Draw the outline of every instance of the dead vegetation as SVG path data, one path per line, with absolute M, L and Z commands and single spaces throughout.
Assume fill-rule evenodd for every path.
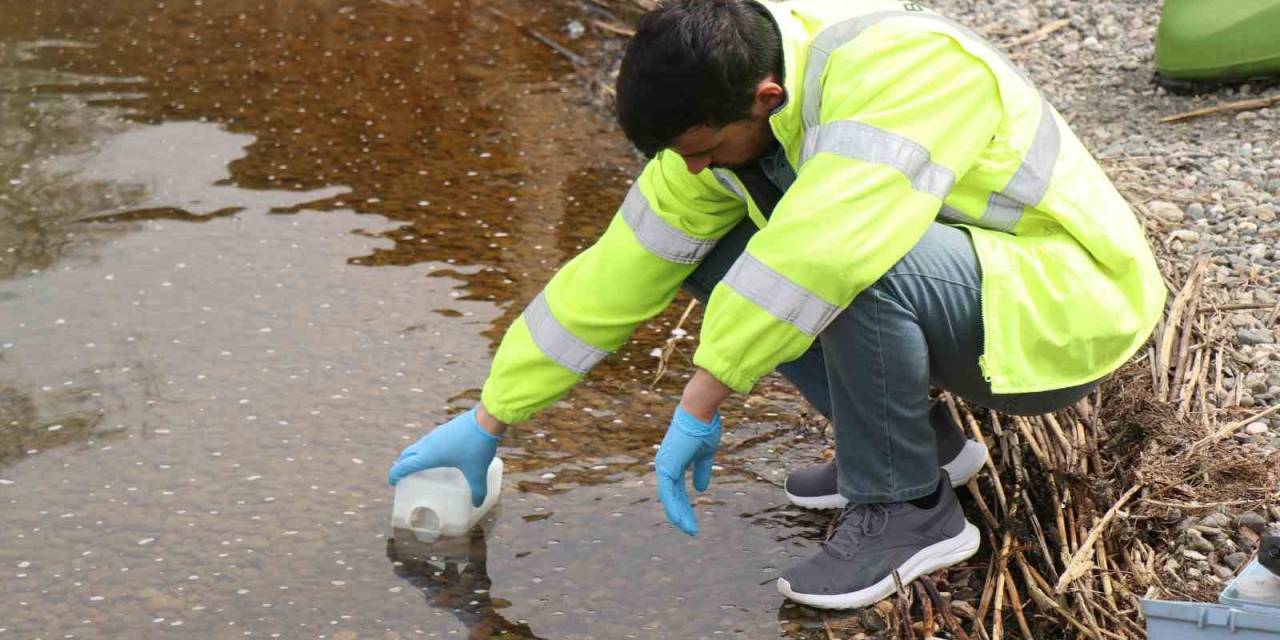
M 1164 272 L 1182 282 L 1148 350 L 1112 376 L 1094 394 L 1069 409 L 1033 418 L 1006 416 L 976 408 L 946 394 L 942 398 L 971 436 L 985 442 L 992 452 L 987 471 L 969 483 L 970 516 L 983 531 L 987 553 L 984 570 L 960 572 L 974 576 L 979 595 L 966 603 L 951 598 L 949 609 L 971 613 L 965 620 L 951 620 L 944 589 L 937 598 L 910 598 L 909 590 L 891 607 L 879 607 L 887 637 L 1056 638 L 1128 639 L 1146 637 L 1140 602 L 1142 598 L 1214 601 L 1224 581 L 1198 569 L 1181 543 L 1179 524 L 1185 517 L 1220 511 L 1235 513 L 1271 506 L 1276 497 L 1276 451 L 1231 437 L 1243 427 L 1280 410 L 1280 405 L 1254 410 L 1219 406 L 1209 398 L 1232 398 L 1223 387 L 1223 368 L 1240 375 L 1247 367 L 1230 343 L 1221 291 L 1204 285 L 1208 261 L 1196 258 L 1189 266 L 1162 259 Z M 829 637 L 868 637 L 864 618 L 825 622 Z M 921 580 L 926 595 L 956 582 L 954 569 Z M 1256 553 L 1257 534 L 1241 525 L 1232 533 L 1246 542 L 1241 548 Z

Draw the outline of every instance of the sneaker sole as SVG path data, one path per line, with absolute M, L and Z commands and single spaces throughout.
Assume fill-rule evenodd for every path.
M 964 485 L 984 467 L 988 454 L 987 447 L 974 440 L 967 440 L 960 453 L 950 462 L 942 466 L 949 474 L 953 488 L 958 488 Z M 843 509 L 849 501 L 838 493 L 818 496 L 798 496 L 787 491 L 786 496 L 792 504 L 803 508 L 819 510 Z
M 980 534 L 976 526 L 966 520 L 964 530 L 956 536 L 933 544 L 918 551 L 898 568 L 898 575 L 904 587 L 919 577 L 960 563 L 974 555 L 980 546 Z M 866 607 L 887 597 L 897 590 L 891 573 L 872 586 L 849 593 L 829 595 L 795 593 L 786 579 L 778 578 L 777 585 L 779 592 L 790 600 L 816 608 L 829 609 L 849 609 Z

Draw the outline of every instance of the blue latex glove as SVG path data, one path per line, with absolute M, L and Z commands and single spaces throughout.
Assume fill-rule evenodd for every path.
M 658 495 L 663 505 L 668 520 L 684 532 L 692 536 L 697 534 L 697 524 L 694 512 L 690 505 L 685 484 L 685 472 L 693 464 L 693 483 L 696 490 L 702 492 L 708 488 L 711 479 L 713 460 L 721 438 L 721 417 L 717 411 L 710 423 L 704 423 L 687 412 L 682 406 L 678 406 L 656 456 L 655 464 L 658 484 Z
M 402 451 L 390 470 L 388 481 L 393 486 L 403 477 L 422 470 L 439 467 L 454 467 L 461 470 L 470 487 L 473 506 L 478 507 L 482 504 L 487 494 L 487 471 L 496 453 L 499 438 L 485 431 L 477 422 L 474 408 L 441 425 Z

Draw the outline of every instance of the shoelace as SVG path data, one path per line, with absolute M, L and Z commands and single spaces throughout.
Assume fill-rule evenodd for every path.
M 823 546 L 829 552 L 840 557 L 848 557 L 860 547 L 863 538 L 879 536 L 887 527 L 890 512 L 881 504 L 849 504 L 838 518 L 835 531 Z

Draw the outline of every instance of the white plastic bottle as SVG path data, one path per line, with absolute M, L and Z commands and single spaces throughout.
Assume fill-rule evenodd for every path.
M 463 536 L 492 508 L 499 498 L 502 484 L 503 462 L 495 456 L 487 471 L 487 496 L 479 508 L 473 507 L 470 488 L 461 470 L 452 467 L 428 469 L 403 477 L 396 485 L 393 505 L 392 528 L 410 530 L 419 542 L 430 543 L 441 537 Z

